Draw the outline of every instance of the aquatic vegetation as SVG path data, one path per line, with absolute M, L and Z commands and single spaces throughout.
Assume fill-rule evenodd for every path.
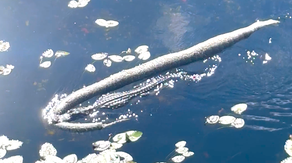
M 12 65 L 7 64 L 6 67 L 2 66 L 0 66 L 0 75 L 1 75 L 5 76 L 10 74 L 12 70 L 13 68 L 14 70 L 14 66 Z
M 232 111 L 237 114 L 241 114 L 243 112 L 247 109 L 247 104 L 243 103 L 239 103 L 241 104 L 237 104 L 232 107 L 231 106 L 231 111 Z
M 291 134 L 288 140 L 286 140 L 284 147 L 285 152 L 290 156 L 285 159 L 280 162 L 283 163 L 288 163 L 292 162 L 292 139 Z
M 218 115 L 212 115 L 208 117 L 206 117 L 206 124 L 213 124 L 220 123 L 220 124 L 229 126 L 237 128 L 241 128 L 243 127 L 245 123 L 244 119 L 240 118 L 237 118 L 233 116 L 229 115 L 221 116 L 221 117 Z M 235 112 L 236 114 L 240 114 L 247 109 L 247 104 L 241 103 L 239 104 L 237 104 L 232 107 L 231 106 L 231 111 Z
M 4 52 L 8 50 L 10 47 L 10 43 L 9 42 L 5 42 L 1 40 L 0 41 L 0 52 Z
M 51 65 L 52 64 L 51 61 L 46 61 L 42 63 L 39 65 L 41 68 L 49 68 Z
M 119 25 L 119 22 L 112 20 L 97 19 L 95 22 L 97 25 L 108 28 L 115 27 Z
M 49 50 L 44 51 L 42 54 L 43 57 L 50 58 L 54 56 L 54 53 L 52 49 L 47 49 Z
M 94 65 L 92 64 L 88 64 L 85 68 L 86 71 L 91 72 L 95 72 L 96 69 Z
M 90 1 L 91 0 L 81 0 L 75 1 L 77 0 L 72 0 L 68 3 L 68 7 L 71 8 L 79 8 L 77 7 L 81 8 L 86 6 Z
M 3 135 L 1 136 L 0 137 L 0 162 L 11 163 L 9 162 L 22 163 L 23 161 L 23 157 L 18 155 L 9 157 L 10 158 L 4 158 L 7 152 L 8 151 L 17 149 L 21 147 L 23 143 L 24 142 L 22 142 L 18 140 L 10 140 L 7 136 Z

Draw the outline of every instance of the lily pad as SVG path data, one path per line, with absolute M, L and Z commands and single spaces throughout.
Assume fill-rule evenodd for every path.
M 106 67 L 110 67 L 112 65 L 112 61 L 108 59 L 104 59 L 103 63 Z
M 101 60 L 105 59 L 108 55 L 108 53 L 97 53 L 95 54 L 94 54 L 90 57 L 94 60 Z
M 194 155 L 194 152 L 190 151 L 188 151 L 182 154 L 184 155 L 182 156 L 189 157 Z
M 206 118 L 206 123 L 211 124 L 216 124 L 219 120 L 220 117 L 217 115 L 213 115 Z
M 149 47 L 146 45 L 142 45 L 138 47 L 135 49 L 135 52 L 138 54 L 144 53 L 142 52 L 147 52 Z
M 247 104 L 243 103 L 239 103 L 241 104 L 237 104 L 232 107 L 231 106 L 231 111 L 232 111 L 237 114 L 241 114 L 243 112 L 247 109 Z
M 103 151 L 109 148 L 111 144 L 109 141 L 105 141 L 101 140 L 102 141 L 97 141 L 91 144 L 94 146 L 94 150 L 97 151 Z
M 177 148 L 175 151 L 180 154 L 182 154 L 186 152 L 188 152 L 189 149 L 186 147 L 179 147 L 181 148 Z
M 149 51 L 145 52 L 144 52 L 140 54 L 139 54 L 138 58 L 142 60 L 148 60 L 149 59 L 151 55 Z
M 66 163 L 77 163 L 78 159 L 77 160 L 77 155 L 75 154 L 71 154 L 66 156 L 63 158 L 63 161 Z
M 219 118 L 219 123 L 225 125 L 230 124 L 235 121 L 236 118 L 232 116 L 223 116 Z
M 109 56 L 108 57 L 108 58 L 115 62 L 122 62 L 123 61 L 123 57 L 122 57 L 118 55 L 111 55 Z
M 128 62 L 133 61 L 135 58 L 135 56 L 131 55 L 127 55 L 123 57 L 124 60 Z
M 118 156 L 123 158 L 125 162 L 133 161 L 133 157 L 129 154 L 125 152 L 119 151 L 120 152 L 115 152 Z
M 139 131 L 127 131 L 126 133 L 128 137 L 129 140 L 133 142 L 137 141 L 142 135 L 143 133 Z
M 173 162 L 178 163 L 179 163 L 185 160 L 185 156 L 181 155 L 179 155 L 172 158 L 172 160 Z
M 51 61 L 46 61 L 42 63 L 39 65 L 39 66 L 43 68 L 49 68 L 51 65 Z
M 53 50 L 52 49 L 48 49 L 42 53 L 42 56 L 47 58 L 51 58 L 54 54 Z
M 126 133 L 122 133 L 115 135 L 112 139 L 114 142 L 122 144 L 127 142 L 127 138 Z
M 20 148 L 22 145 L 24 143 L 18 140 L 10 140 L 9 143 L 10 144 L 6 146 L 6 150 L 14 150 Z
M 234 122 L 231 123 L 231 127 L 232 126 L 236 128 L 242 128 L 245 124 L 245 123 L 244 119 L 240 118 L 236 118 Z
M 47 143 L 44 143 L 41 147 L 41 148 L 39 152 L 40 157 L 42 158 L 46 158 L 48 156 L 56 156 L 57 152 L 57 151 L 53 145 L 52 144 L 45 142 Z
M 178 148 L 184 147 L 186 145 L 186 141 L 180 141 L 178 142 L 174 145 Z
M 0 149 L 0 159 L 4 157 L 6 155 L 7 151 L 5 149 L 1 148 Z
M 85 68 L 86 71 L 91 72 L 95 72 L 96 69 L 94 65 L 90 64 L 88 64 Z

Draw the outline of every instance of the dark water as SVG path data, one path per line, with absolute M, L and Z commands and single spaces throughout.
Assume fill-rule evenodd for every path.
M 38 153 L 41 144 L 48 142 L 52 143 L 58 150 L 58 156 L 62 157 L 75 152 L 80 159 L 93 152 L 91 144 L 95 140 L 107 139 L 110 132 L 114 134 L 130 130 L 138 130 L 143 132 L 142 138 L 137 142 L 123 146 L 122 150 L 132 155 L 137 162 L 144 163 L 168 160 L 176 142 L 182 140 L 187 141 L 187 147 L 196 154 L 183 162 L 217 163 L 278 162 L 287 157 L 284 148 L 284 143 L 291 132 L 291 106 L 292 73 L 291 58 L 292 44 L 291 19 L 285 19 L 291 9 L 292 1 L 230 1 L 226 0 L 213 2 L 184 0 L 156 1 L 142 0 L 137 1 L 105 0 L 97 1 L 93 0 L 84 8 L 71 9 L 67 7 L 68 1 L 0 0 L 0 40 L 9 41 L 11 46 L 8 52 L 1 53 L 0 65 L 13 64 L 15 68 L 10 75 L 1 77 L 0 124 L 0 135 L 4 134 L 11 138 L 25 142 L 20 149 L 8 153 L 7 156 L 18 154 L 23 155 L 25 162 L 34 162 L 39 158 Z M 216 35 L 249 25 L 258 19 L 267 19 L 281 17 L 281 22 L 279 26 L 266 28 L 258 31 L 249 38 L 220 54 L 222 60 L 215 74 L 197 83 L 180 81 L 176 83 L 174 88 L 162 90 L 158 96 L 150 96 L 143 98 L 138 105 L 127 105 L 115 111 L 120 115 L 129 108 L 133 110 L 144 110 L 139 116 L 138 121 L 132 120 L 118 124 L 103 130 L 84 133 L 74 133 L 63 131 L 47 125 L 42 119 L 41 111 L 56 93 L 69 93 L 80 88 L 84 85 L 88 85 L 123 69 L 142 63 L 138 60 L 128 63 L 119 63 L 107 68 L 100 62 L 95 63 L 97 70 L 92 74 L 83 71 L 87 64 L 92 62 L 90 55 L 99 52 L 106 52 L 116 54 L 128 48 L 134 48 L 143 44 L 149 45 L 152 58 L 174 51 L 183 49 Z M 246 125 L 243 129 L 225 128 L 204 125 L 204 117 L 214 114 L 218 114 L 219 109 L 224 108 L 223 114 L 229 114 L 231 106 L 241 102 L 248 103 L 248 110 L 241 115 L 245 119 Z M 44 50 L 49 49 L 69 51 L 70 55 L 59 59 L 48 69 L 39 68 L 39 57 Z M 254 50 L 260 55 L 268 53 L 273 59 L 266 64 L 262 64 L 261 58 L 257 57 L 254 65 L 246 62 L 241 58 L 246 55 L 247 50 Z M 93 23 L 98 18 L 119 20 L 119 26 L 108 31 Z M 200 70 L 200 63 L 195 63 L 182 68 L 189 71 L 195 71 Z M 249 116 L 259 116 L 265 119 L 251 120 Z M 272 43 L 268 44 L 271 37 Z

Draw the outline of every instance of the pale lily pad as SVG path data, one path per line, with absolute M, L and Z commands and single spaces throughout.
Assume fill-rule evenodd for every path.
M 5 148 L 8 144 L 9 146 L 9 140 L 7 136 L 3 135 L 1 136 L 0 137 L 0 148 Z
M 127 138 L 126 133 L 122 133 L 115 135 L 112 139 L 114 142 L 122 144 L 127 142 Z
M 71 8 L 77 8 L 78 6 L 78 2 L 74 0 L 72 0 L 68 3 L 68 7 Z
M 6 155 L 7 151 L 5 149 L 1 148 L 0 149 L 0 159 L 4 157 Z
M 17 156 L 12 156 L 8 158 L 1 160 L 1 163 L 3 162 L 4 163 L 23 163 L 23 157 L 19 155 L 15 155 Z
M 42 63 L 39 65 L 39 66 L 43 68 L 49 68 L 51 65 L 51 61 L 46 61 Z
M 95 22 L 97 25 L 105 27 L 107 25 L 107 21 L 103 19 L 97 19 Z
M 139 54 L 138 58 L 142 60 L 148 60 L 149 59 L 151 55 L 149 51 L 145 52 L 144 52 L 140 54 Z
M 47 58 L 51 58 L 54 54 L 53 50 L 52 49 L 48 49 L 42 53 L 42 56 Z
M 24 143 L 18 140 L 10 140 L 9 143 L 10 144 L 6 146 L 6 150 L 10 151 L 8 150 L 14 150 L 20 148 L 22 145 Z
M 188 151 L 182 154 L 184 155 L 182 156 L 189 157 L 194 155 L 194 152 L 190 151 Z
M 182 154 L 186 152 L 188 152 L 189 149 L 186 147 L 179 147 L 181 148 L 177 148 L 175 151 L 180 154 Z
M 127 131 L 126 133 L 128 137 L 129 140 L 133 142 L 137 141 L 142 135 L 143 133 L 139 131 Z
M 122 62 L 123 61 L 123 57 L 122 57 L 118 55 L 111 55 L 109 56 L 108 57 L 108 58 L 115 62 Z
M 270 61 L 272 59 L 267 52 L 265 55 L 265 59 L 266 61 Z
M 232 126 L 236 128 L 242 128 L 245 124 L 245 123 L 244 119 L 240 118 L 236 118 L 234 122 L 231 123 L 231 127 Z
M 10 48 L 10 44 L 11 43 L 7 42 L 0 41 L 0 52 L 2 52 L 6 51 Z
M 109 141 L 105 141 L 101 140 L 102 141 L 97 141 L 91 144 L 94 146 L 94 150 L 97 151 L 103 151 L 109 148 L 111 144 Z
M 112 65 L 112 61 L 108 59 L 104 59 L 103 63 L 106 67 L 110 67 Z
M 90 64 L 88 64 L 85 68 L 86 71 L 91 72 L 95 72 L 96 69 L 94 65 Z
M 66 162 L 62 160 L 62 159 L 55 155 L 47 155 L 46 157 L 45 155 L 45 160 L 46 162 L 55 163 L 64 163 Z
M 124 144 L 116 143 L 112 142 L 111 145 L 111 149 L 118 149 L 122 147 L 123 145 Z
M 281 161 L 280 163 L 291 163 L 292 161 L 292 157 L 287 157 L 287 158 Z
M 178 148 L 184 147 L 186 145 L 186 141 L 180 141 L 178 142 L 174 145 Z
M 87 4 L 88 4 L 90 0 L 79 0 L 78 5 L 78 7 L 82 8 L 83 7 L 87 6 Z
M 128 62 L 133 61 L 135 58 L 135 56 L 131 55 L 127 55 L 123 57 L 124 60 Z
M 77 155 L 75 154 L 69 154 L 71 155 L 67 155 L 67 156 L 63 158 L 63 161 L 66 163 L 77 163 L 78 159 L 77 160 Z
M 173 162 L 178 163 L 179 163 L 185 160 L 185 156 L 179 155 L 172 158 L 172 160 Z
M 105 59 L 108 55 L 108 53 L 97 53 L 95 54 L 94 54 L 90 57 L 94 60 L 101 60 Z
M 3 71 L 2 75 L 5 75 L 3 76 L 8 75 L 10 74 L 12 70 L 7 68 L 6 67 Z
M 241 104 L 237 104 L 232 107 L 231 106 L 231 111 L 232 111 L 237 114 L 241 114 L 243 112 L 247 109 L 247 104 L 243 103 L 239 103 Z
M 107 23 L 106 28 L 118 26 L 119 24 L 119 22 L 112 20 L 108 20 Z
M 220 117 L 217 115 L 213 115 L 206 118 L 206 123 L 211 124 L 216 124 L 219 120 Z
M 135 49 L 135 51 L 138 55 L 139 54 L 146 52 L 147 52 L 149 47 L 146 45 L 142 45 L 140 46 Z
M 219 123 L 225 125 L 230 124 L 235 121 L 236 118 L 232 116 L 223 116 L 219 118 Z
M 118 156 L 123 158 L 125 162 L 133 161 L 133 157 L 129 154 L 125 152 L 119 151 L 120 152 L 115 152 Z
M 9 64 L 8 64 L 6 66 L 7 69 L 12 69 L 10 70 L 14 69 L 14 66 Z
M 57 151 L 53 145 L 52 144 L 45 142 L 47 143 L 44 143 L 41 147 L 41 148 L 39 152 L 40 157 L 42 158 L 46 158 L 48 156 L 56 156 L 57 152 Z
M 71 53 L 64 51 L 59 51 L 61 50 L 57 51 L 55 54 L 55 57 L 58 58 L 60 57 L 69 55 Z
M 292 157 L 292 140 L 290 139 L 289 139 L 285 142 L 284 149 L 288 155 Z

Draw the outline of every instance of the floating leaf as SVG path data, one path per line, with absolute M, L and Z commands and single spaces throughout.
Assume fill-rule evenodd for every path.
M 64 163 L 64 161 L 62 159 L 55 155 L 47 155 L 46 157 L 45 155 L 45 160 L 46 162 L 55 163 Z
M 109 56 L 108 57 L 108 58 L 115 62 L 122 62 L 123 61 L 123 57 L 122 57 L 118 55 L 111 55 Z
M 0 148 L 4 148 L 9 144 L 9 140 L 7 136 L 3 135 L 1 136 L 0 137 Z
M 186 152 L 188 152 L 189 149 L 186 147 L 179 147 L 181 148 L 177 148 L 175 151 L 180 154 L 182 154 Z
M 289 139 L 285 142 L 284 149 L 289 156 L 292 156 L 292 140 L 290 139 Z
M 116 154 L 120 157 L 124 158 L 125 163 L 126 162 L 133 161 L 133 157 L 129 154 L 125 152 L 119 151 L 120 152 L 115 152 L 115 154 Z
M 53 145 L 49 143 L 44 143 L 41 147 L 40 151 L 39 152 L 40 157 L 42 158 L 46 158 L 48 156 L 56 156 L 57 152 L 57 151 Z
M 135 49 L 135 51 L 138 55 L 139 54 L 146 52 L 147 52 L 149 47 L 146 45 L 142 45 L 140 46 Z
M 51 58 L 54 54 L 53 50 L 51 49 L 49 49 L 44 52 L 42 54 L 43 57 Z
M 270 61 L 272 59 L 267 52 L 265 55 L 265 59 L 266 61 Z
M 80 7 L 85 7 L 88 3 L 90 0 L 79 0 L 78 5 L 78 7 L 82 8 Z
M 175 145 L 177 148 L 184 147 L 186 145 L 186 141 L 180 141 L 175 144 Z
M 120 24 L 119 23 L 119 22 L 112 20 L 108 20 L 107 23 L 106 28 L 110 27 L 114 27 Z
M 235 121 L 236 118 L 232 116 L 223 116 L 219 118 L 219 123 L 222 124 L 227 125 L 225 124 L 230 124 Z
M 231 111 L 235 112 L 236 114 L 240 114 L 246 110 L 247 108 L 247 104 L 243 103 L 239 103 L 241 104 L 237 104 L 232 107 L 231 106 Z
M 3 162 L 4 163 L 23 163 L 23 157 L 19 155 L 15 155 L 17 156 L 12 156 L 8 158 L 1 160 L 1 163 Z
M 126 133 L 122 133 L 115 135 L 112 139 L 114 142 L 122 144 L 127 142 L 127 140 Z
M 285 159 L 280 162 L 281 163 L 291 163 L 292 161 L 292 157 L 289 157 Z
M 94 54 L 90 57 L 94 60 L 101 60 L 105 59 L 108 55 L 108 53 L 97 53 L 95 54 Z
M 51 65 L 51 61 L 46 61 L 42 63 L 39 65 L 39 66 L 43 68 L 49 68 Z
M 88 64 L 85 68 L 86 71 L 91 72 L 95 72 L 96 69 L 94 65 L 90 64 Z
M 231 127 L 232 126 L 236 128 L 242 128 L 244 126 L 245 122 L 242 118 L 236 118 L 234 122 L 231 123 Z
M 6 42 L 0 41 L 0 52 L 2 52 L 7 51 L 10 47 L 10 46 L 9 42 Z
M 172 160 L 173 162 L 178 163 L 179 163 L 185 160 L 185 156 L 179 155 L 172 158 Z
M 184 155 L 182 156 L 189 157 L 191 156 L 194 155 L 194 152 L 189 151 L 182 154 Z
M 3 70 L 3 74 L 1 75 L 9 75 L 11 73 L 11 69 L 6 68 Z
M 97 19 L 95 22 L 97 25 L 105 27 L 107 25 L 107 21 L 103 19 Z
M 15 68 L 13 67 L 15 66 L 7 64 L 6 67 L 7 69 L 11 69 L 11 70 Z
M 219 116 L 217 115 L 213 115 L 206 118 L 206 123 L 211 124 L 216 124 L 219 120 Z
M 72 0 L 68 3 L 68 7 L 71 8 L 77 8 L 78 6 L 78 2 L 74 0 Z
M 7 153 L 5 149 L 0 148 L 0 159 L 4 157 L 6 154 Z
M 151 55 L 149 51 L 145 51 L 147 52 L 144 52 L 140 54 L 139 54 L 138 58 L 142 60 L 146 60 L 150 58 Z
M 22 145 L 24 143 L 18 140 L 10 140 L 9 143 L 10 144 L 6 146 L 6 150 L 14 150 L 20 148 Z
M 77 155 L 75 154 L 69 154 L 71 155 L 67 155 L 67 156 L 63 158 L 63 161 L 66 163 L 77 163 L 78 159 L 77 160 Z
M 105 59 L 103 62 L 104 65 L 108 67 L 110 67 L 112 65 L 112 61 L 108 59 Z
M 127 131 L 126 133 L 128 137 L 129 140 L 133 142 L 137 141 L 142 135 L 143 133 L 139 131 Z
M 122 147 L 123 145 L 124 144 L 117 143 L 113 143 L 115 142 L 111 143 L 111 148 L 114 149 L 118 149 Z
M 135 58 L 135 56 L 131 55 L 127 55 L 123 57 L 124 60 L 128 62 L 133 61 Z
M 55 53 L 55 57 L 58 58 L 60 57 L 69 55 L 71 53 L 64 51 L 58 51 Z
M 102 141 L 97 141 L 91 144 L 95 147 L 94 150 L 97 151 L 103 151 L 109 148 L 111 144 L 109 141 L 105 141 L 101 140 Z

